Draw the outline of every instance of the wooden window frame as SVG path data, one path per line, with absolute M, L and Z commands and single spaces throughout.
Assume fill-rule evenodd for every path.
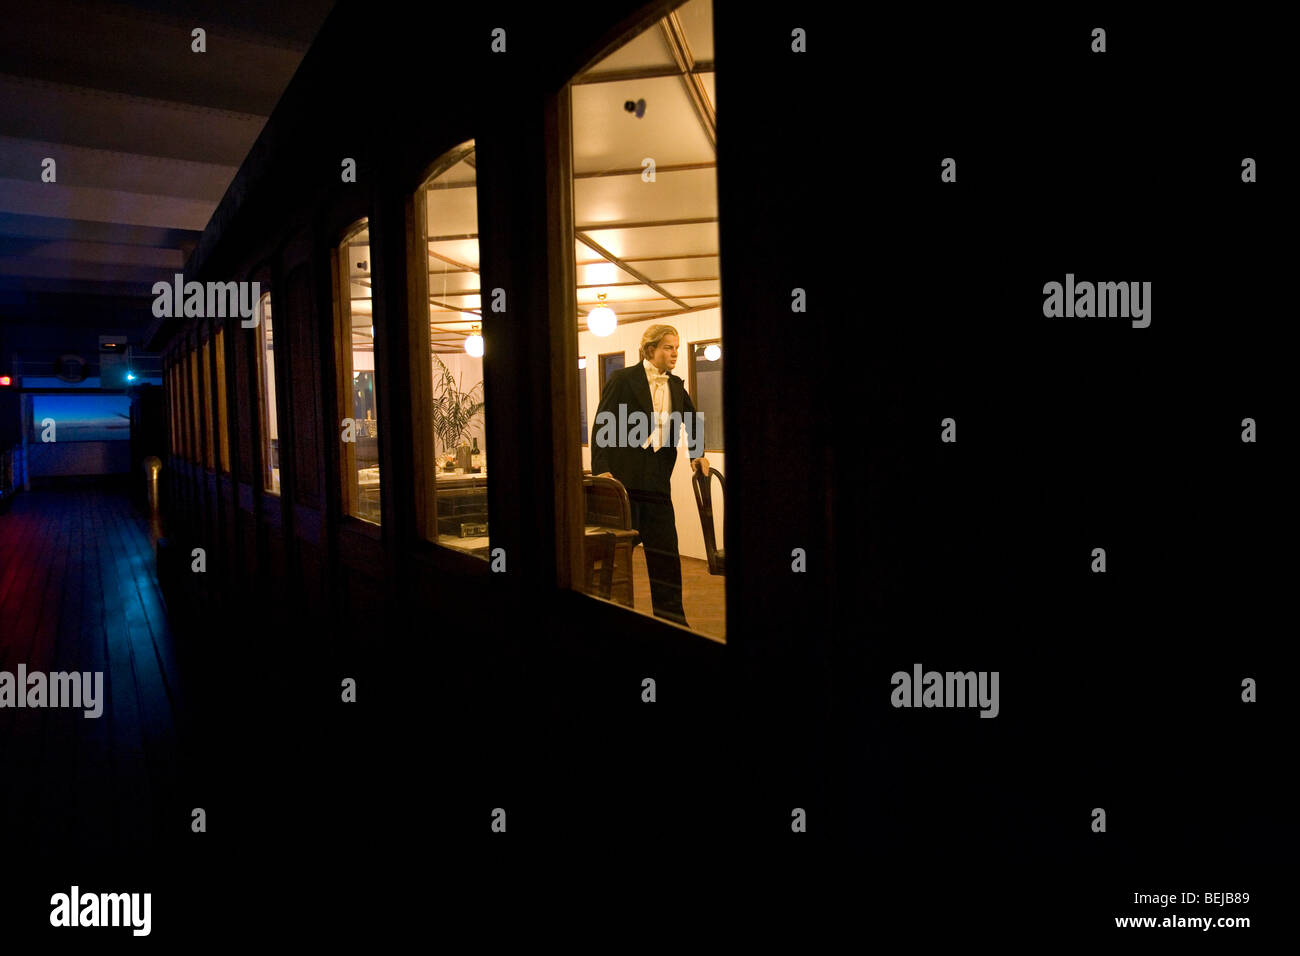
M 721 346 L 721 337 L 693 341 L 688 344 L 689 351 L 688 356 L 688 389 L 698 413 L 697 389 L 695 351 L 696 347 L 714 344 Z M 709 448 L 705 446 L 704 454 L 712 453 L 725 455 L 725 448 Z M 725 435 L 725 417 L 723 421 Z
M 623 369 L 627 368 L 626 360 L 627 352 L 625 348 L 624 350 L 598 354 L 598 391 L 603 398 L 607 379 L 605 365 L 605 359 L 618 355 L 622 357 L 624 362 Z
M 355 220 L 345 228 L 330 250 L 330 266 L 332 297 L 332 333 L 336 380 L 336 414 L 333 421 L 340 427 L 344 418 L 353 418 L 351 375 L 352 360 L 350 280 L 342 266 L 340 252 L 358 232 L 371 229 L 371 217 L 367 215 Z M 380 479 L 380 516 L 377 522 L 354 515 L 352 485 L 356 476 L 356 460 L 355 443 L 341 441 L 339 520 L 368 529 L 376 535 L 382 530 L 384 517 L 382 455 Z M 378 377 L 378 357 L 376 353 L 375 382 L 376 421 L 379 421 L 380 393 Z M 373 255 L 373 237 L 369 242 Z
M 258 484 L 263 494 L 281 498 L 284 490 L 283 469 L 281 467 L 281 484 L 278 492 L 269 487 L 271 483 L 272 465 L 270 460 L 268 431 L 269 417 L 267 381 L 265 367 L 266 357 L 265 338 L 266 330 L 265 325 L 266 317 L 262 307 L 263 297 L 269 306 L 274 322 L 275 298 L 272 289 L 263 289 L 258 301 L 258 321 L 253 344 L 255 356 L 255 375 L 258 400 L 258 455 L 259 471 Z M 276 402 L 277 423 L 280 415 L 280 403 L 277 395 L 270 395 Z M 281 376 L 276 374 L 276 390 L 278 390 Z M 271 362 L 275 362 L 274 343 Z
M 226 360 L 226 339 L 225 328 L 219 325 L 212 332 L 211 339 L 214 367 L 213 377 L 214 381 L 215 422 L 218 442 L 216 461 L 218 473 L 229 476 L 231 473 L 228 402 L 228 364 Z
M 210 332 L 205 329 L 200 333 L 197 353 L 199 362 L 199 385 L 200 420 L 204 431 L 205 439 L 204 443 L 203 464 L 206 471 L 215 472 L 216 466 L 215 432 L 216 428 L 212 396 L 214 383 L 212 369 L 212 340 Z

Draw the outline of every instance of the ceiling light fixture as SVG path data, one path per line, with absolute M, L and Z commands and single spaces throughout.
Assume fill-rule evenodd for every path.
M 587 317 L 588 328 L 595 336 L 604 337 L 613 333 L 617 324 L 617 318 L 613 310 L 604 305 L 606 293 L 598 293 L 598 299 L 602 304 L 590 312 Z
M 479 327 L 476 323 L 472 329 L 471 335 L 467 337 L 464 347 L 466 353 L 473 357 L 482 357 L 484 353 L 484 341 L 479 331 Z
M 712 362 L 717 361 L 721 355 L 720 345 L 719 347 L 716 343 L 707 345 L 704 351 L 704 356 L 706 360 Z

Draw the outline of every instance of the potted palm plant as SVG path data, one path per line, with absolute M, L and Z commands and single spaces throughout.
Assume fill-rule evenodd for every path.
M 470 470 L 470 448 L 468 438 L 469 431 L 484 409 L 483 385 L 481 381 L 466 391 L 461 389 L 461 383 L 435 353 L 436 371 L 442 377 L 434 383 L 432 408 L 434 433 L 441 450 L 436 453 L 437 460 L 448 459 L 447 470 L 459 466 L 467 475 Z

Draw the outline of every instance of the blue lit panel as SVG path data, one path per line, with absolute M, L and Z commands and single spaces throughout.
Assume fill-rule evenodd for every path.
M 39 441 L 45 418 L 53 419 L 55 426 L 55 441 L 60 442 L 130 440 L 130 397 L 123 395 L 31 395 L 33 433 Z

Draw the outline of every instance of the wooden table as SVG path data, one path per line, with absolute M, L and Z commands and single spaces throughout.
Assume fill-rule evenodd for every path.
M 484 559 L 489 559 L 489 536 L 461 537 L 454 534 L 439 534 L 437 540 L 437 544 L 451 549 L 467 552 Z

